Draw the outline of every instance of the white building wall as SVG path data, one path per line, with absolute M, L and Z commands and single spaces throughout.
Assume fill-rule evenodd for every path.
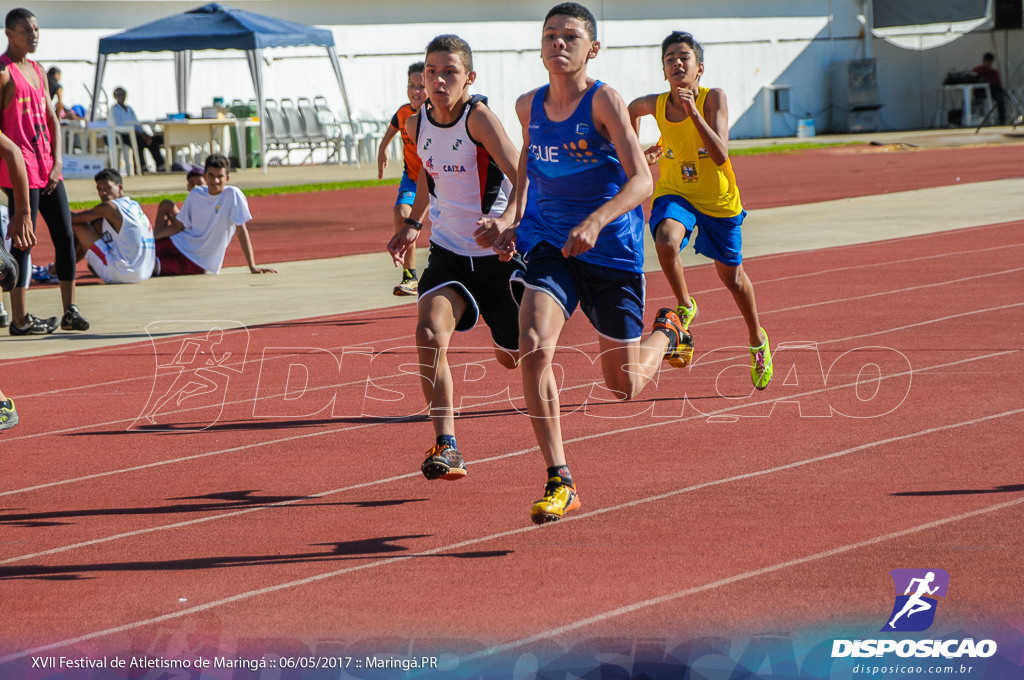
M 733 138 L 795 135 L 798 119 L 811 117 L 820 131 L 830 128 L 830 62 L 863 57 L 867 50 L 878 59 L 883 129 L 921 128 L 935 125 L 941 82 L 949 69 L 969 69 L 986 50 L 996 52 L 1006 81 L 1018 86 L 1023 75 L 1024 31 L 981 31 L 926 52 L 907 51 L 873 38 L 866 47 L 863 37 L 862 0 L 721 0 L 711 3 L 688 0 L 603 0 L 588 3 L 597 16 L 602 50 L 589 72 L 615 87 L 626 100 L 662 90 L 659 43 L 670 30 L 689 30 L 705 45 L 706 71 L 701 83 L 727 91 Z M 231 6 L 332 29 L 353 108 L 386 119 L 404 100 L 406 66 L 419 58 L 429 38 L 441 33 L 458 33 L 473 46 L 478 78 L 473 90 L 487 95 L 515 141 L 521 135 L 514 113 L 515 97 L 547 81 L 539 56 L 540 23 L 553 1 L 498 2 L 381 0 L 371 3 L 348 0 L 292 0 L 287 3 L 258 0 L 234 0 Z M 41 24 L 40 63 L 62 67 L 66 104 L 87 103 L 99 38 L 199 5 L 175 0 L 73 2 L 40 0 L 31 5 Z M 122 84 L 141 118 L 159 118 L 176 109 L 172 62 L 169 52 L 111 56 L 103 86 L 107 92 Z M 268 98 L 324 95 L 338 111 L 343 107 L 328 61 L 320 48 L 266 49 L 265 84 Z M 248 100 L 254 95 L 243 52 L 196 52 L 188 110 L 196 114 L 215 97 Z M 772 113 L 764 104 L 772 86 L 790 86 L 791 113 Z M 646 141 L 657 135 L 651 120 L 641 130 Z M 1016 61 L 1004 64 L 1007 53 Z

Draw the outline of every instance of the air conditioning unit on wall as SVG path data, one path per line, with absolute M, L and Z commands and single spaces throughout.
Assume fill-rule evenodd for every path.
M 773 118 L 778 114 L 787 114 L 791 112 L 791 86 L 784 84 L 773 84 L 762 87 L 761 97 L 763 103 L 764 137 L 773 137 Z
M 791 113 L 790 98 L 790 86 L 786 85 L 776 85 L 772 87 L 773 93 L 773 109 L 775 113 Z

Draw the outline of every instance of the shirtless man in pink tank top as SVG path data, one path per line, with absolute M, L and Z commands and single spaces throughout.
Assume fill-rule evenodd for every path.
M 39 29 L 36 17 L 28 10 L 19 8 L 9 11 L 4 22 L 9 47 L 0 58 L 0 131 L 21 149 L 29 181 L 31 218 L 34 230 L 37 216 L 40 212 L 47 223 L 55 251 L 56 266 L 63 306 L 63 316 L 41 319 L 26 311 L 26 290 L 31 272 L 29 251 L 13 246 L 11 253 L 19 263 L 20 277 L 11 293 L 12 313 L 10 335 L 43 335 L 54 332 L 59 327 L 71 331 L 88 331 L 89 323 L 74 304 L 76 263 L 70 211 L 62 177 L 62 138 L 59 121 L 47 93 L 47 82 L 41 68 L 27 57 L 38 48 Z M 12 190 L 6 162 L 0 162 L 0 186 L 7 195 L 8 207 L 17 207 L 16 196 Z

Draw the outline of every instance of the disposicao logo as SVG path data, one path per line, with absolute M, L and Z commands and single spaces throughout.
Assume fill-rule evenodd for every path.
M 946 597 L 949 581 L 949 574 L 943 569 L 895 569 L 890 572 L 896 591 L 895 602 L 887 623 L 880 631 L 920 632 L 928 629 L 933 624 L 938 603 L 937 597 Z
M 945 597 L 949 586 L 949 574 L 943 569 L 895 569 L 890 572 L 896 592 L 893 608 L 881 632 L 918 632 L 926 630 L 934 623 L 939 597 Z M 960 639 L 891 640 L 887 639 L 847 640 L 833 640 L 832 658 L 853 657 L 881 657 L 894 652 L 898 657 L 939 658 L 985 658 L 993 656 L 998 648 L 993 640 L 976 641 L 970 638 Z

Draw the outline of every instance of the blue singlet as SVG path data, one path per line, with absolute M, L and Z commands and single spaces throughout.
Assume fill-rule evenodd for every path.
M 551 122 L 544 111 L 544 99 L 549 86 L 544 86 L 536 92 L 532 103 L 529 127 L 529 155 L 527 165 L 529 184 L 526 207 L 517 233 L 518 249 L 526 254 L 533 246 L 543 241 L 561 249 L 570 232 L 586 217 L 617 194 L 627 179 L 613 145 L 600 134 L 593 122 L 591 107 L 594 94 L 603 83 L 597 81 L 584 95 L 573 114 L 565 121 Z M 643 272 L 643 212 L 638 206 L 607 225 L 602 231 L 594 248 L 578 257 L 583 261 L 633 272 Z

